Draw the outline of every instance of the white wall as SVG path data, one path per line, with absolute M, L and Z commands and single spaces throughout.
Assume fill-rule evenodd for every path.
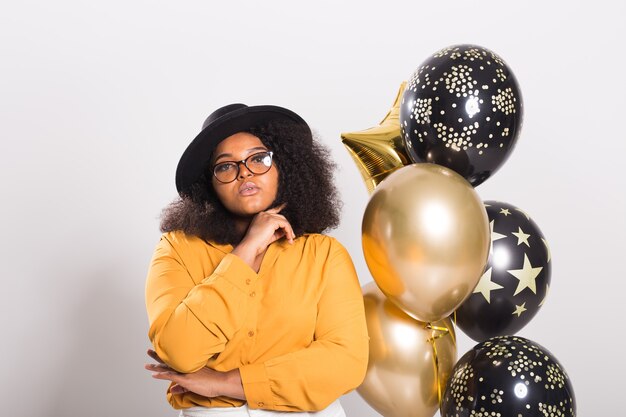
M 148 340 L 143 288 L 150 255 L 158 239 L 158 212 L 175 197 L 174 172 L 179 156 L 212 110 L 227 103 L 276 104 L 294 109 L 321 133 L 341 167 L 336 179 L 345 201 L 343 224 L 333 234 L 349 248 L 364 284 L 371 281 L 360 248 L 360 220 L 368 198 L 357 169 L 339 140 L 340 132 L 361 130 L 376 124 L 388 110 L 398 87 L 430 53 L 454 43 L 475 43 L 494 50 L 508 62 L 519 80 L 525 103 L 524 127 L 516 149 L 500 171 L 477 189 L 482 198 L 506 201 L 526 210 L 538 224 L 551 244 L 553 263 L 551 292 L 543 309 L 520 334 L 544 345 L 562 362 L 573 381 L 580 415 L 616 415 L 622 412 L 624 326 L 623 321 L 626 186 L 623 172 L 625 151 L 624 4 L 616 1 L 507 2 L 503 1 L 314 1 L 98 1 L 59 0 L 4 3 L 0 15 L 0 217 L 4 234 L 0 244 L 0 359 L 0 404 L 2 416 L 175 416 L 164 399 L 165 382 L 152 380 L 143 367 Z M 342 400 L 350 416 L 378 415 L 354 392 Z M 459 335 L 460 355 L 475 343 Z

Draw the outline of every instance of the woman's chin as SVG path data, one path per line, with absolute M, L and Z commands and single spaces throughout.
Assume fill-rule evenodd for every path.
M 244 207 L 240 207 L 235 214 L 239 217 L 248 219 L 253 217 L 259 213 L 266 210 L 270 208 L 270 204 L 266 205 L 256 204 L 255 205 L 251 205 Z

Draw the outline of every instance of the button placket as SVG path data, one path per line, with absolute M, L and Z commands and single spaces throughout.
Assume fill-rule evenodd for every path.
M 253 338 L 257 335 L 256 327 L 257 323 L 258 315 L 258 306 L 259 306 L 257 294 L 255 289 L 258 283 L 258 280 L 254 280 L 254 283 L 249 277 L 245 282 L 248 288 L 248 294 L 251 299 L 250 302 L 252 306 L 251 311 L 251 315 L 249 316 L 248 329 L 247 335 L 250 340 L 250 343 L 254 344 Z

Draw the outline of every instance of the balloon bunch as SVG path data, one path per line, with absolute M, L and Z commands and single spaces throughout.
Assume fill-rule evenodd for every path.
M 522 210 L 506 202 L 482 201 L 474 188 L 492 176 L 505 163 L 515 146 L 522 126 L 523 106 L 518 84 L 508 65 L 492 51 L 475 45 L 457 45 L 442 49 L 428 58 L 399 89 L 391 109 L 377 127 L 341 134 L 342 140 L 358 167 L 371 197 L 363 214 L 362 243 L 365 260 L 375 282 L 363 287 L 370 342 L 370 358 L 367 375 L 358 392 L 372 407 L 387 417 L 430 417 L 440 408 L 442 416 L 575 416 L 575 400 L 568 377 L 559 363 L 546 349 L 530 341 L 512 336 L 532 319 L 544 302 L 550 286 L 551 260 L 548 244 L 536 223 Z M 479 343 L 457 363 L 454 323 Z

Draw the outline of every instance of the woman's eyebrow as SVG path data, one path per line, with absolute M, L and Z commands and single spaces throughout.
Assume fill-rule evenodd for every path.
M 255 151 L 267 151 L 267 148 L 263 147 L 255 147 L 246 150 L 248 156 L 249 155 Z M 232 158 L 234 156 L 230 153 L 221 153 L 223 154 L 219 154 L 215 159 L 215 161 L 216 161 L 223 157 L 228 157 Z

